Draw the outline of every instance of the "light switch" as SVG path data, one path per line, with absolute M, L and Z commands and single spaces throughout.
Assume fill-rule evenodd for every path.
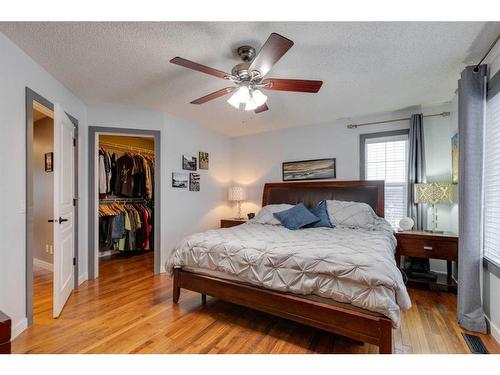
M 22 199 L 21 201 L 20 199 L 19 208 L 19 213 L 23 214 L 26 213 L 26 200 Z

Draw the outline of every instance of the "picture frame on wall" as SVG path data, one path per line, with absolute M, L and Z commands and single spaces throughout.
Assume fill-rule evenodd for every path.
M 187 155 L 182 155 L 182 168 L 183 170 L 196 171 L 197 169 L 197 159 L 195 156 Z
M 208 170 L 209 168 L 209 156 L 208 152 L 199 151 L 199 169 L 202 170 Z
M 53 172 L 53 152 L 49 152 L 44 154 L 45 168 L 45 172 Z
M 190 173 L 189 176 L 189 190 L 192 191 L 200 191 L 200 174 L 198 173 Z
M 452 136 L 451 141 L 452 163 L 452 183 L 454 184 L 458 184 L 458 178 L 459 178 L 458 174 L 459 164 L 459 137 L 458 133 L 456 133 Z
M 297 161 L 285 162 L 282 163 L 282 177 L 283 181 L 317 180 L 326 179 L 336 179 L 336 158 L 325 158 L 323 159 L 317 159 Z
M 188 188 L 189 179 L 189 175 L 190 174 L 186 173 L 173 172 L 172 175 L 172 187 L 177 188 Z

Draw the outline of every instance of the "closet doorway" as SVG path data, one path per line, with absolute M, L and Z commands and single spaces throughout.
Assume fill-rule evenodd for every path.
M 151 272 L 160 273 L 160 242 L 160 132 L 133 129 L 89 127 L 90 164 L 90 178 L 89 237 L 90 250 L 89 255 L 89 278 L 97 278 L 100 273 L 133 272 L 136 265 L 146 263 L 151 265 Z

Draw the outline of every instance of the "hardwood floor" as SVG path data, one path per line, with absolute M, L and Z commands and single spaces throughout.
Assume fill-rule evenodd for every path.
M 342 337 L 208 297 L 207 305 L 202 307 L 200 294 L 182 290 L 179 305 L 172 304 L 171 277 L 165 274 L 153 275 L 153 254 L 148 254 L 130 258 L 101 262 L 100 279 L 87 282 L 74 291 L 59 319 L 51 319 L 52 297 L 51 273 L 38 270 L 35 277 L 34 300 L 34 325 L 14 340 L 12 347 L 13 353 L 378 353 L 378 348 L 368 344 L 359 344 Z M 456 323 L 456 295 L 416 289 L 409 289 L 413 307 L 403 314 L 401 328 L 394 331 L 395 353 L 469 353 L 468 349 L 461 335 L 462 330 Z M 500 353 L 499 347 L 490 335 L 482 335 L 489 352 Z

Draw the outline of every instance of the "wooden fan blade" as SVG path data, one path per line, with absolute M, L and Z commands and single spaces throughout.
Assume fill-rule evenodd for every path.
M 201 104 L 205 103 L 209 101 L 225 95 L 232 92 L 238 88 L 236 87 L 227 87 L 220 90 L 214 92 L 202 97 L 192 101 L 191 104 Z
M 270 78 L 262 81 L 261 83 L 266 85 L 264 89 L 272 90 L 285 91 L 316 93 L 319 91 L 324 81 L 310 80 L 284 79 L 278 79 Z
M 269 109 L 266 103 L 264 103 L 264 104 L 258 107 L 254 110 L 257 114 L 265 111 L 269 110 Z
M 180 57 L 176 57 L 172 59 L 171 58 L 170 62 L 184 67 L 221 78 L 225 78 L 230 76 L 230 74 L 224 72 L 192 61 Z
M 290 40 L 276 33 L 272 33 L 267 40 L 257 55 L 252 62 L 248 70 L 251 72 L 256 70 L 260 75 L 261 77 L 265 76 L 276 62 L 292 47 L 294 43 Z

